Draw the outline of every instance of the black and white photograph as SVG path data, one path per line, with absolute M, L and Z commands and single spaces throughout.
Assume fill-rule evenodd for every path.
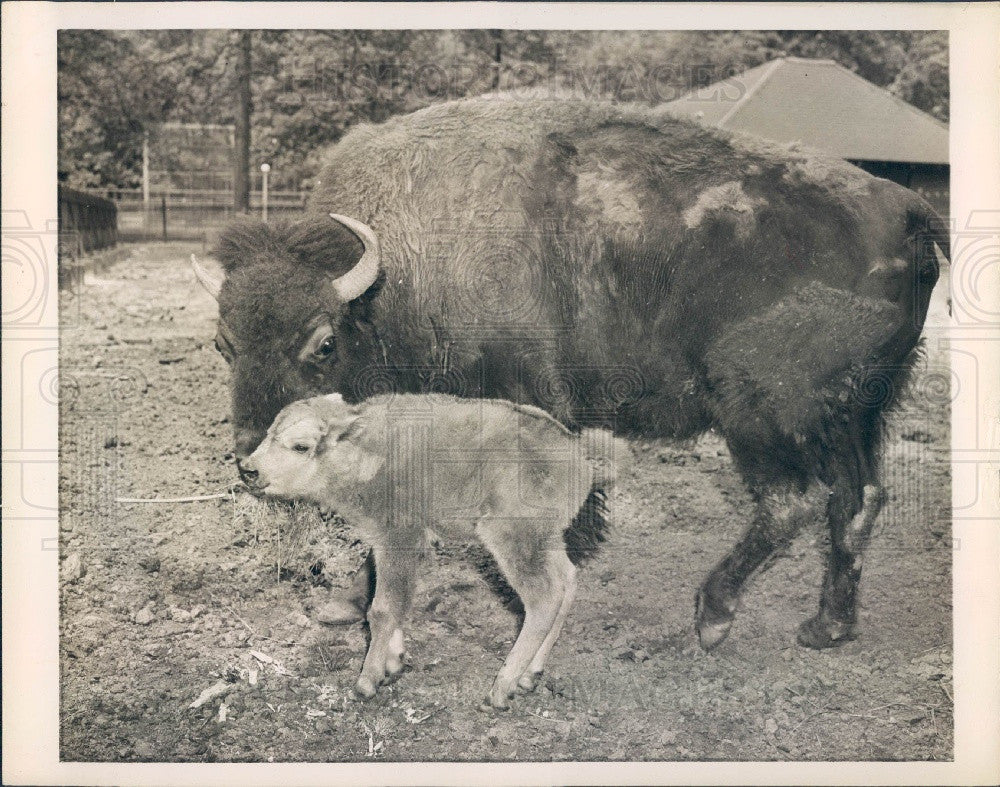
M 564 7 L 561 24 L 462 24 L 461 3 L 439 28 L 371 16 L 368 26 L 283 20 L 277 3 L 266 27 L 230 4 L 226 24 L 59 25 L 54 35 L 52 216 L 33 215 L 4 190 L 4 387 L 22 398 L 13 421 L 4 413 L 4 498 L 5 536 L 40 521 L 57 635 L 51 741 L 59 764 L 357 764 L 350 782 L 406 783 L 411 763 L 481 764 L 465 781 L 497 780 L 506 764 L 645 763 L 656 765 L 711 763 L 845 763 L 863 783 L 866 765 L 913 764 L 912 783 L 956 778 L 925 769 L 958 762 L 957 689 L 995 709 L 996 675 L 960 684 L 956 662 L 987 664 L 962 644 L 956 616 L 995 611 L 995 582 L 983 580 L 981 599 L 963 594 L 976 537 L 996 531 L 996 396 L 990 389 L 1000 314 L 989 291 L 1000 269 L 997 199 L 955 213 L 954 151 L 962 145 L 953 36 L 946 25 L 773 29 L 649 25 L 577 29 Z M 980 739 L 983 753 L 966 783 L 990 783 L 996 745 Z M 580 783 L 581 777 L 526 770 L 517 783 Z M 33 492 L 43 482 L 58 493 L 50 504 Z M 590 781 L 627 782 L 606 769 Z

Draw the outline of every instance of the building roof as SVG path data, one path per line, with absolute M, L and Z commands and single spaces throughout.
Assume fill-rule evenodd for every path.
M 831 60 L 786 57 L 773 60 L 740 74 L 697 90 L 664 106 L 670 112 L 691 116 L 708 125 L 756 135 L 781 142 L 799 142 L 845 159 L 940 164 L 948 164 L 948 126 Z

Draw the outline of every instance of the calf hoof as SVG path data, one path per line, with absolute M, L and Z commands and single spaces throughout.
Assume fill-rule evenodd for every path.
M 386 672 L 391 676 L 395 676 L 402 672 L 406 665 L 406 654 L 404 648 L 404 637 L 401 629 L 396 628 L 391 635 L 389 645 L 389 652 L 386 661 Z
M 724 641 L 728 635 L 735 617 L 732 610 L 736 608 L 736 601 L 721 605 L 712 600 L 704 587 L 699 590 L 696 599 L 696 629 L 698 634 L 700 647 L 707 651 L 712 650 Z
M 377 686 L 370 678 L 363 676 L 358 679 L 354 689 L 355 694 L 362 700 L 370 699 L 376 695 L 377 691 Z
M 511 705 L 509 696 L 498 697 L 492 695 L 487 697 L 486 701 L 491 709 L 501 711 L 505 711 L 510 710 Z
M 355 600 L 335 597 L 315 609 L 314 618 L 317 622 L 328 625 L 347 625 L 365 620 L 365 612 Z
M 504 701 L 499 704 L 488 694 L 481 702 L 478 707 L 478 710 L 485 713 L 494 713 L 498 711 L 510 711 L 510 705 L 509 701 Z
M 386 662 L 386 672 L 389 677 L 397 677 L 406 670 L 407 664 L 405 655 L 404 653 L 401 657 L 388 656 Z
M 510 706 L 510 700 L 513 696 L 515 692 L 515 685 L 511 685 L 505 683 L 495 682 L 485 700 L 491 708 L 499 710 L 507 710 Z
M 524 693 L 530 693 L 535 690 L 539 682 L 543 672 L 531 672 L 530 671 L 522 674 L 518 680 L 517 684 L 519 692 Z
M 803 622 L 799 627 L 797 634 L 797 642 L 802 646 L 814 649 L 824 649 L 838 646 L 854 638 L 853 627 L 851 623 L 829 619 L 820 614 Z

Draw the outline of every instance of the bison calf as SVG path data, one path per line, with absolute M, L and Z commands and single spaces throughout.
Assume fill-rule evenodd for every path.
M 295 402 L 279 412 L 267 435 L 245 464 L 244 474 L 254 491 L 285 499 L 302 499 L 335 509 L 372 545 L 376 564 L 376 591 L 368 617 L 372 638 L 355 691 L 363 697 L 373 697 L 381 681 L 403 669 L 403 625 L 414 591 L 416 570 L 428 528 L 445 537 L 469 541 L 475 534 L 489 550 L 525 607 L 523 627 L 486 699 L 491 706 L 504 709 L 516 689 L 533 689 L 574 597 L 576 562 L 605 539 L 605 492 L 612 480 L 615 442 L 608 431 L 586 430 L 576 436 L 540 409 L 497 400 L 461 399 L 449 396 L 386 395 L 348 406 L 338 393 Z

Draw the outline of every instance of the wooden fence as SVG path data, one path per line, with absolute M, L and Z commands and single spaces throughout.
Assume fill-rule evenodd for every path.
M 148 201 L 144 201 L 140 189 L 119 189 L 105 193 L 117 204 L 119 236 L 122 241 L 153 241 L 198 240 L 209 244 L 213 243 L 219 231 L 239 214 L 233 208 L 232 193 L 227 191 L 183 189 L 153 190 Z M 303 191 L 271 191 L 268 200 L 268 215 L 271 220 L 298 218 L 304 211 L 308 193 Z M 260 218 L 262 211 L 262 195 L 258 190 L 250 193 L 251 215 Z
M 88 252 L 114 247 L 118 241 L 117 220 L 117 208 L 113 202 L 98 196 L 68 188 L 60 185 L 58 189 L 59 231 L 62 251 L 77 257 Z

